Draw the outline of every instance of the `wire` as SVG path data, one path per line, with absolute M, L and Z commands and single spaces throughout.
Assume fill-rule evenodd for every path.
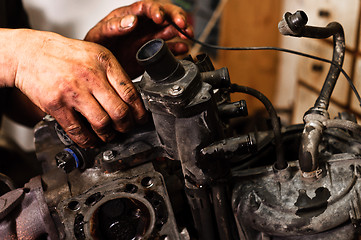
M 269 99 L 259 91 L 249 87 L 241 86 L 236 84 L 232 84 L 230 88 L 231 92 L 238 92 L 247 94 L 257 98 L 265 107 L 270 117 L 272 126 L 273 127 L 274 137 L 276 149 L 276 161 L 275 166 L 277 170 L 285 169 L 287 166 L 287 162 L 284 157 L 284 153 L 282 144 L 281 125 L 276 111 Z
M 271 47 L 267 46 L 263 47 L 227 47 L 209 44 L 195 39 L 182 30 L 181 28 L 177 26 L 174 22 L 170 21 L 171 25 L 176 28 L 177 32 L 178 31 L 186 37 L 193 42 L 201 45 L 204 47 L 212 49 L 222 50 L 243 51 L 267 50 L 272 50 L 284 52 L 305 57 L 324 62 L 328 63 L 335 66 L 336 67 L 340 70 L 347 80 L 358 101 L 361 107 L 361 98 L 358 92 L 351 79 L 341 66 L 335 62 L 332 61 L 327 59 L 308 54 L 293 50 L 283 48 L 275 47 Z

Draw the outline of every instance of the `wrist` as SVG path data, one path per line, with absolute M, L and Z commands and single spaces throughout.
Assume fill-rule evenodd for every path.
M 32 83 L 28 80 L 38 75 L 39 71 L 43 71 L 46 67 L 44 69 L 44 64 L 47 65 L 38 59 L 43 59 L 44 55 L 48 55 L 47 54 L 46 48 L 49 42 L 52 42 L 52 40 L 59 40 L 60 35 L 55 33 L 35 30 L 29 29 L 16 29 L 14 35 L 14 43 L 15 41 L 14 47 L 16 55 L 13 62 L 16 64 L 14 68 L 15 74 L 13 81 L 13 86 L 16 87 L 26 94 L 29 90 Z
M 18 45 L 17 33 L 18 29 L 0 29 L 0 42 L 1 46 L 3 46 L 0 50 L 0 87 L 15 87 L 15 81 L 17 70 L 18 62 L 18 58 L 17 58 L 19 46 Z

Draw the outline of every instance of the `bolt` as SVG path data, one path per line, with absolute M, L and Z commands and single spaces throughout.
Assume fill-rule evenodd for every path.
M 55 158 L 58 168 L 60 168 L 64 170 L 67 173 L 71 172 L 72 170 L 76 168 L 76 161 L 72 155 L 68 152 L 64 150 L 56 154 Z
M 174 85 L 173 87 L 172 85 L 172 90 L 175 91 L 180 91 L 182 88 L 178 85 Z
M 115 156 L 114 151 L 110 150 L 106 150 L 108 151 L 103 152 L 103 161 L 110 161 L 114 160 Z
M 177 85 L 173 85 L 170 90 L 169 93 L 172 95 L 178 95 L 182 93 L 183 92 L 183 88 L 181 86 Z
M 63 152 L 59 152 L 55 157 L 58 161 L 59 159 L 59 162 L 63 162 L 67 157 L 68 156 L 67 152 L 61 151 Z
M 55 121 L 55 118 L 50 115 L 46 115 L 43 117 L 43 121 L 49 122 L 54 121 Z

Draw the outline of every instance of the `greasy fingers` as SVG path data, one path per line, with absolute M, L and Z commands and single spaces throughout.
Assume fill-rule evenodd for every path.
M 132 115 L 137 123 L 144 123 L 146 116 L 146 112 L 142 102 L 139 95 L 131 81 L 127 78 L 122 76 L 126 75 L 126 74 L 117 61 L 115 61 L 109 64 L 108 64 L 106 69 L 108 78 L 110 83 L 115 90 L 119 95 L 121 99 L 125 102 L 131 111 L 131 115 L 128 116 L 130 122 Z M 117 112 L 119 113 L 119 117 L 114 121 L 117 127 L 117 129 L 122 130 L 122 122 L 124 122 L 123 116 L 126 116 L 121 110 L 123 108 L 119 107 Z
M 69 39 L 56 34 L 30 30 L 23 30 L 28 41 L 28 45 L 24 46 L 19 43 L 19 62 L 15 81 L 15 85 L 33 101 L 41 109 L 54 117 L 68 134 L 71 139 L 82 147 L 94 146 L 98 137 L 104 141 L 110 141 L 115 135 L 115 130 L 126 131 L 131 128 L 133 118 L 138 121 L 145 117 L 145 110 L 134 86 L 111 52 L 100 45 L 78 40 Z
M 152 19 L 154 23 L 158 24 L 162 24 L 165 21 L 166 13 L 162 6 L 158 3 L 152 2 L 148 2 L 148 4 L 146 4 L 146 10 L 147 8 L 146 14 L 148 18 Z
M 142 8 L 137 7 L 137 9 L 142 11 L 138 12 L 139 15 L 144 15 L 151 19 L 157 24 L 161 24 L 166 21 L 170 19 L 171 20 L 175 23 L 181 28 L 186 28 L 187 24 L 186 19 L 186 15 L 184 11 L 179 7 L 175 5 L 171 4 L 162 4 L 158 2 L 156 2 L 152 0 L 145 0 L 134 4 L 142 4 Z
M 70 109 L 65 108 L 61 108 L 56 111 L 52 111 L 51 113 L 52 115 L 62 127 L 69 137 L 79 146 L 83 148 L 86 148 L 91 147 L 96 145 L 97 139 L 95 135 L 86 128 L 83 122 L 79 120 L 79 117 L 76 112 Z
M 195 37 L 194 36 L 193 28 L 187 23 L 187 19 L 186 14 L 183 9 L 173 4 L 168 3 L 164 4 L 157 3 L 152 0 L 145 0 L 139 3 L 143 3 L 143 8 L 140 8 L 144 11 L 137 13 L 140 14 L 145 14 L 149 18 L 153 20 L 157 24 L 162 24 L 165 26 L 169 25 L 170 21 L 174 22 L 177 26 L 185 32 L 191 37 Z M 173 28 L 172 37 L 178 36 L 183 39 L 187 39 L 187 37 Z M 167 38 L 167 33 L 165 28 L 163 32 L 165 37 L 161 36 L 159 37 L 164 39 Z
M 171 42 L 167 43 L 167 44 L 172 53 L 177 56 L 177 55 L 181 55 L 187 53 L 188 49 L 188 45 L 186 43 L 178 42 Z
M 136 19 L 137 21 L 136 16 L 132 15 L 126 15 L 126 16 L 119 18 L 112 18 L 105 22 L 105 24 L 102 24 L 101 27 L 102 27 L 101 32 L 103 32 L 105 36 L 106 35 L 111 36 L 116 33 L 120 34 L 118 35 L 126 34 L 128 29 L 129 31 L 134 25 L 135 27 Z
M 138 20 L 136 16 L 134 15 L 127 15 L 120 17 L 116 17 L 105 20 L 99 23 L 92 29 L 88 32 L 84 40 L 92 42 L 101 42 L 109 38 L 116 36 L 120 36 L 125 35 L 129 33 L 134 30 L 134 28 L 136 25 Z
M 187 21 L 186 14 L 183 9 L 173 4 L 163 4 L 157 3 L 152 0 L 145 0 L 140 3 L 143 3 L 143 10 L 140 14 L 145 14 L 149 18 L 153 20 L 157 24 L 169 25 L 169 21 L 173 21 L 176 25 L 192 37 L 194 36 L 193 29 L 188 25 Z M 182 34 L 177 32 L 173 37 L 177 35 L 182 38 L 187 38 Z
M 175 23 L 179 27 L 185 31 L 191 36 L 193 36 L 193 31 L 190 27 L 187 22 L 186 13 L 179 7 L 175 5 L 171 4 L 165 4 L 151 0 L 145 0 L 136 2 L 129 6 L 122 7 L 114 10 L 108 15 L 99 22 L 94 28 L 90 30 L 84 40 L 93 41 L 93 39 L 98 39 L 101 34 L 108 37 L 113 36 L 120 36 L 120 32 L 131 32 L 129 31 L 124 31 L 128 29 L 126 22 L 132 22 L 126 18 L 130 15 L 141 17 L 139 16 L 145 17 L 152 20 L 156 24 L 165 26 L 169 25 L 169 20 Z M 134 21 L 130 28 L 133 29 L 138 23 Z M 173 37 L 177 35 L 184 38 L 183 34 L 177 33 Z M 110 24 L 113 27 L 109 27 L 109 21 L 115 24 L 114 25 Z M 119 33 L 113 29 L 119 29 Z M 98 38 L 94 37 L 96 34 Z
M 185 13 L 181 8 L 172 4 L 165 4 L 163 8 L 164 8 L 166 13 L 171 19 L 174 23 L 182 29 L 185 29 L 187 26 L 186 14 Z
M 148 41 L 155 38 L 160 38 L 166 40 L 170 40 L 179 37 L 185 39 L 187 38 L 170 23 L 173 22 L 190 36 L 193 36 L 193 29 L 188 25 L 185 12 L 179 7 L 172 4 L 166 4 L 150 0 L 143 0 L 135 3 L 129 6 L 122 7 L 114 10 L 104 18 L 94 27 L 89 31 L 85 38 L 86 41 L 98 43 L 110 50 L 115 56 L 128 75 L 132 78 L 138 77 L 145 70 L 137 64 L 135 56 L 139 48 Z M 135 108 L 131 108 L 136 121 L 144 115 L 136 115 L 140 112 Z M 186 53 L 182 50 L 174 53 L 177 54 Z M 112 86 L 118 90 L 118 83 Z M 142 105 L 136 101 L 133 106 Z M 175 49 L 181 49 L 179 47 Z
M 108 108 L 107 110 L 104 105 L 109 103 L 104 99 L 100 99 L 92 95 L 84 94 L 83 100 L 79 99 L 79 102 L 85 103 L 87 104 L 76 104 L 74 108 L 75 108 L 77 112 L 81 114 L 87 121 L 90 125 L 92 129 L 99 138 L 103 141 L 107 142 L 111 140 L 115 137 L 115 131 L 112 126 L 113 126 L 112 119 L 112 110 Z M 99 82 L 99 86 L 97 92 L 102 90 L 105 92 L 112 91 L 113 93 L 110 98 L 115 98 L 116 94 L 112 89 L 102 88 L 101 86 L 102 82 Z M 116 99 L 123 104 L 125 103 L 120 99 Z

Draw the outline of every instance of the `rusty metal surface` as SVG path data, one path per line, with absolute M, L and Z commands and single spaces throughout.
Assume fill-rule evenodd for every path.
M 85 184 L 89 176 L 89 172 L 82 173 L 84 175 L 73 176 L 70 184 L 74 194 L 72 197 L 60 202 L 56 208 L 60 218 L 65 225 L 65 229 L 64 233 L 65 239 L 99 239 L 103 238 L 114 239 L 108 236 L 121 236 L 127 239 L 139 238 L 146 239 L 150 238 L 155 239 L 166 236 L 170 239 L 183 239 L 180 233 L 177 229 L 172 209 L 164 183 L 162 176 L 154 170 L 151 164 L 146 164 L 125 172 L 121 172 L 112 175 L 101 173 L 92 173 L 92 178 L 103 178 L 103 181 L 92 182 Z M 105 212 L 104 208 L 109 208 L 112 204 L 115 206 L 124 204 L 123 210 L 119 210 L 119 207 L 113 209 L 113 213 Z M 116 221 L 103 214 L 111 214 L 113 218 L 116 214 Z M 87 178 L 82 180 L 82 176 Z M 111 222 L 107 226 L 107 221 Z
M 43 193 L 40 176 L 30 180 L 30 183 L 26 184 L 24 189 L 16 190 L 5 195 L 10 196 L 12 197 L 7 198 L 9 201 L 14 200 L 9 212 L 4 215 L 0 222 L 0 239 L 41 239 L 39 238 L 48 239 L 58 239 L 58 232 L 53 221 L 43 195 Z M 6 196 L 2 196 L 3 200 Z
M 359 205 L 361 181 L 359 180 L 361 159 L 352 154 L 341 154 L 332 156 L 324 165 L 324 176 L 317 180 L 311 180 L 303 177 L 297 162 L 291 162 L 288 168 L 290 173 L 289 179 L 285 180 L 281 180 L 277 178 L 272 167 L 268 167 L 256 169 L 252 172 L 246 171 L 234 173 L 239 178 L 235 187 L 232 200 L 234 211 L 236 211 L 238 224 L 244 229 L 244 235 L 245 239 L 252 239 L 261 232 L 273 236 L 285 237 L 306 236 L 323 232 L 331 231 L 350 223 L 350 211 L 354 209 L 351 204 L 356 201 Z M 355 229 L 354 227 L 341 239 L 354 239 Z M 328 239 L 327 234 L 316 239 Z

